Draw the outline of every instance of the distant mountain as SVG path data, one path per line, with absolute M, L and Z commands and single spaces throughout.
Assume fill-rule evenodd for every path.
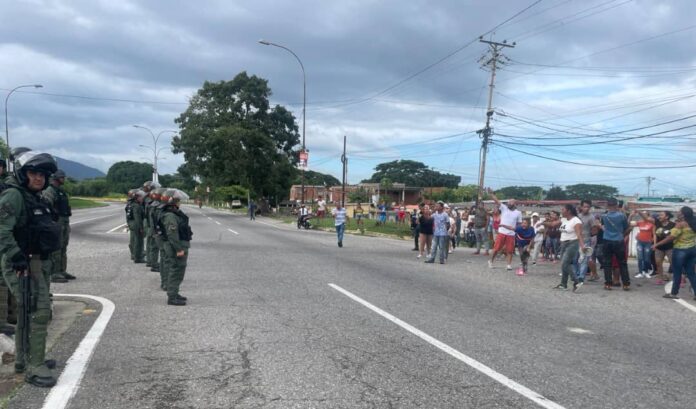
M 55 157 L 58 163 L 58 167 L 64 171 L 68 177 L 78 180 L 88 179 L 102 177 L 107 176 L 103 172 L 99 170 L 82 164 L 78 162 L 72 161 L 58 157 Z

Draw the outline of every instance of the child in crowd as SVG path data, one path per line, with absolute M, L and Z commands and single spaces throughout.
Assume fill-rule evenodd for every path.
M 517 270 L 517 275 L 523 275 L 527 273 L 528 259 L 529 261 L 530 254 L 529 250 L 533 245 L 533 241 L 535 237 L 535 231 L 531 224 L 531 220 L 528 218 L 524 218 L 520 226 L 515 229 L 516 246 L 520 255 L 522 267 Z

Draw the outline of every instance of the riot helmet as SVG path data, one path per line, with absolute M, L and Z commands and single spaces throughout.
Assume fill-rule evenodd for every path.
M 49 178 L 53 173 L 57 171 L 57 164 L 55 158 L 49 154 L 30 151 L 25 151 L 15 158 L 14 169 L 14 173 L 20 185 L 26 187 L 28 186 L 28 180 L 27 171 L 31 171 L 43 173 L 45 177 L 43 189 L 47 187 L 49 182 Z
M 177 204 L 181 201 L 189 200 L 189 195 L 184 192 L 178 189 L 168 189 L 161 195 L 161 202 L 171 204 Z
M 22 154 L 26 152 L 31 151 L 31 149 L 27 147 L 15 147 L 10 150 L 10 153 L 9 158 L 11 162 L 15 160 Z

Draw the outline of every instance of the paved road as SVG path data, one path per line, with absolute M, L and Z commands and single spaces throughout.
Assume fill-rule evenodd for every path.
M 630 292 L 604 292 L 599 285 L 588 284 L 580 295 L 550 290 L 559 278 L 551 266 L 541 267 L 523 279 L 501 269 L 488 270 L 482 257 L 473 256 L 469 250 L 457 250 L 446 265 L 426 265 L 416 260 L 407 241 L 349 236 L 340 250 L 332 233 L 301 231 L 265 218 L 253 223 L 242 216 L 207 209 L 187 208 L 195 234 L 182 294 L 190 298 L 188 307 L 167 307 L 157 274 L 129 261 L 126 235 L 120 229 L 106 233 L 123 223 L 123 210 L 114 207 L 75 214 L 70 251 L 70 271 L 79 277 L 74 283 L 56 285 L 53 291 L 99 295 L 113 301 L 117 307 L 68 408 L 516 408 L 552 407 L 581 408 L 694 408 L 696 369 L 696 313 L 673 301 L 661 299 L 662 289 L 647 284 Z M 43 390 L 20 394 L 10 407 L 27 408 L 25 399 L 41 397 Z M 337 289 L 346 291 L 376 308 L 370 309 Z M 401 326 L 377 313 L 381 310 L 400 320 Z

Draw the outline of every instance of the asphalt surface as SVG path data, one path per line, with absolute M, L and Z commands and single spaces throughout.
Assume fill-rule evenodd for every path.
M 605 292 L 599 284 L 588 283 L 579 295 L 550 289 L 558 282 L 558 265 L 539 266 L 524 278 L 505 271 L 503 262 L 489 271 L 482 256 L 474 256 L 470 249 L 456 249 L 445 265 L 422 263 L 411 250 L 412 242 L 346 235 L 343 248 L 337 248 L 335 234 L 302 230 L 263 217 L 252 223 L 246 217 L 210 209 L 185 208 L 191 219 L 194 236 L 182 293 L 190 299 L 186 307 L 166 306 L 166 296 L 159 288 L 159 275 L 130 262 L 124 229 L 107 233 L 126 221 L 120 205 L 102 209 L 76 212 L 69 251 L 69 271 L 79 278 L 68 284 L 55 284 L 54 292 L 98 295 L 112 300 L 117 306 L 68 408 L 535 408 L 537 403 L 439 349 L 329 286 L 331 282 L 558 405 L 567 408 L 692 408 L 696 399 L 696 313 L 673 301 L 660 298 L 664 290 L 646 280 L 634 280 L 634 290 Z M 26 387 L 9 406 L 19 408 L 35 407 L 47 391 Z

